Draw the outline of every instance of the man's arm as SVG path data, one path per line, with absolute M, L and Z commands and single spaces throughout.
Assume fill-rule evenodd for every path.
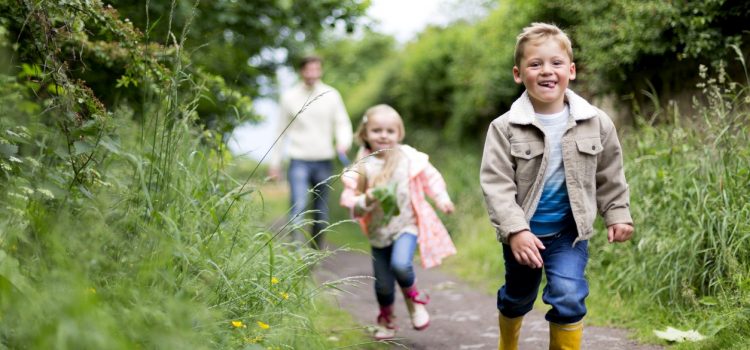
M 351 146 L 353 137 L 352 125 L 341 96 L 337 91 L 335 97 L 336 99 L 334 113 L 334 128 L 336 147 L 337 153 L 346 153 Z

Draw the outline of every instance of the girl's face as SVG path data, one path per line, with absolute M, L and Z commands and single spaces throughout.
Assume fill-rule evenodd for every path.
M 398 116 L 390 113 L 377 113 L 369 117 L 366 125 L 364 138 L 370 146 L 372 152 L 376 152 L 385 149 L 395 148 L 402 136 L 400 130 L 401 122 Z M 384 151 L 376 155 L 378 158 L 384 156 Z

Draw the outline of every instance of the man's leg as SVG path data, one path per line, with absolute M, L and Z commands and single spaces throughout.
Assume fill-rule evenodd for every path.
M 314 239 L 315 248 L 324 249 L 324 235 L 323 230 L 328 226 L 329 214 L 328 199 L 330 190 L 328 180 L 332 174 L 332 161 L 317 161 L 311 172 L 311 188 L 313 188 L 313 205 L 314 211 L 313 216 L 314 218 L 312 232 Z
M 292 159 L 289 166 L 287 178 L 290 186 L 290 202 L 291 208 L 288 216 L 292 226 L 292 237 L 294 241 L 303 242 L 307 241 L 303 232 L 304 214 L 308 204 L 308 185 L 310 176 L 310 172 L 308 162 Z

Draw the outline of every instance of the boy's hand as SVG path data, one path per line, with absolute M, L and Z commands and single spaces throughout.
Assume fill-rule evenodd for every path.
M 453 202 L 449 200 L 447 201 L 437 203 L 437 207 L 444 213 L 449 214 L 453 213 L 455 209 Z
M 608 239 L 609 243 L 618 242 L 624 242 L 630 239 L 633 233 L 634 229 L 633 225 L 627 224 L 623 224 L 615 224 L 608 226 Z
M 532 268 L 539 268 L 543 267 L 543 262 L 540 251 L 545 249 L 543 243 L 532 233 L 528 230 L 524 230 L 510 235 L 509 242 L 514 256 L 517 262 Z

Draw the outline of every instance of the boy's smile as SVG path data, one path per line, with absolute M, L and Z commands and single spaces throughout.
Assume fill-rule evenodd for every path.
M 513 67 L 514 80 L 518 83 L 523 83 L 527 90 L 530 99 L 534 107 L 535 112 L 545 114 L 552 114 L 562 111 L 564 104 L 564 95 L 570 80 L 574 80 L 576 75 L 575 66 L 560 42 L 551 37 L 526 44 L 520 66 Z

